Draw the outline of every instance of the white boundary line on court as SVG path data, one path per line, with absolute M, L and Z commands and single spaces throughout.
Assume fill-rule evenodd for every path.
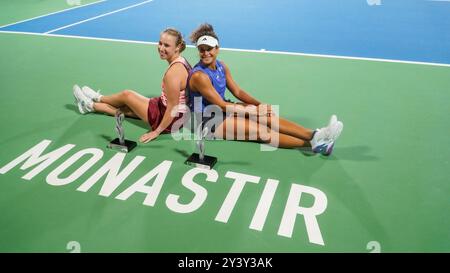
M 221 50 L 229 51 L 242 52 L 247 52 L 267 54 L 291 55 L 296 56 L 300 56 L 315 57 L 337 59 L 359 60 L 381 62 L 412 64 L 446 67 L 450 67 L 450 64 L 410 61 L 387 59 L 371 58 L 359 57 L 343 56 L 335 55 L 315 54 L 292 52 L 261 50 L 238 49 L 234 48 L 221 48 Z M 0 33 L 11 34 L 20 34 L 38 36 L 56 37 L 77 39 L 92 40 L 104 41 L 117 42 L 137 44 L 156 45 L 159 43 L 157 42 L 150 42 L 131 40 L 126 40 L 105 38 L 91 37 L 79 36 L 67 35 L 55 34 L 35 33 L 29 32 L 7 31 L 1 31 L 0 29 Z M 196 47 L 192 45 L 187 45 L 187 47 L 194 48 Z
M 88 6 L 106 1 L 107 0 L 102 0 L 98 1 L 84 5 L 74 7 L 58 11 L 43 15 L 27 19 L 16 22 L 1 26 L 0 27 L 1 28 L 25 22 L 40 18 L 56 14 L 79 8 Z
M 129 6 L 113 11 L 96 16 L 88 19 L 84 20 L 71 24 L 61 27 L 45 32 L 44 34 L 48 34 L 67 28 L 84 23 L 90 21 L 106 16 L 123 11 L 129 9 L 148 3 L 154 1 L 152 0 L 148 0 L 146 1 Z

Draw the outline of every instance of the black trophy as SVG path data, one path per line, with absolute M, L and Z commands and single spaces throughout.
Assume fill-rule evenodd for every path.
M 185 164 L 190 165 L 196 167 L 207 169 L 212 169 L 214 165 L 215 165 L 217 161 L 216 157 L 209 156 L 204 154 L 205 150 L 205 146 L 204 139 L 208 131 L 208 128 L 206 127 L 202 130 L 201 131 L 202 126 L 201 125 L 198 127 L 197 134 L 196 146 L 197 148 L 199 153 L 193 153 L 185 162 Z
M 123 126 L 122 125 L 125 116 L 119 109 L 116 111 L 115 118 L 116 122 L 115 127 L 115 129 L 118 135 L 118 138 L 116 138 L 109 143 L 107 147 L 116 150 L 127 153 L 137 146 L 137 143 L 133 141 L 125 139 Z

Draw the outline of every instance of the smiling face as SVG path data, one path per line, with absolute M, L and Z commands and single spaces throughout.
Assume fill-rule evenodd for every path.
M 219 48 L 217 47 L 211 47 L 207 45 L 199 45 L 197 49 L 198 49 L 199 53 L 200 60 L 204 65 L 209 66 L 215 63 L 216 58 L 219 52 Z
M 179 56 L 180 52 L 180 46 L 176 46 L 176 37 L 167 33 L 161 33 L 160 38 L 158 46 L 158 52 L 160 56 L 161 59 L 166 60 L 170 62 Z

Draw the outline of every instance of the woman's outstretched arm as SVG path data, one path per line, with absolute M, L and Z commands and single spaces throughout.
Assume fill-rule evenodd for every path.
M 197 91 L 210 103 L 216 105 L 221 108 L 223 112 L 235 113 L 243 115 L 248 114 L 251 116 L 267 115 L 267 112 L 271 110 L 265 105 L 258 104 L 258 106 L 252 105 L 243 105 L 224 101 L 214 88 L 208 76 L 201 72 L 197 72 L 192 75 L 189 83 L 191 90 Z

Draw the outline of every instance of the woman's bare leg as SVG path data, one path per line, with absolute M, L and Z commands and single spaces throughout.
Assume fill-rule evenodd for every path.
M 133 91 L 129 90 L 124 90 L 124 91 L 111 95 L 103 95 L 100 100 L 100 103 L 106 104 L 107 104 L 111 107 L 105 106 L 100 104 L 99 109 L 105 111 L 104 113 L 112 114 L 111 110 L 119 108 L 129 109 L 128 114 L 134 113 L 135 116 L 148 123 L 148 107 L 149 99 Z M 95 103 L 93 108 L 97 110 L 96 107 L 99 103 Z
M 95 112 L 104 113 L 109 115 L 114 116 L 118 108 L 112 106 L 106 103 L 96 102 L 94 102 L 94 108 Z M 123 113 L 127 116 L 129 117 L 140 118 L 127 106 L 122 106 L 124 107 L 120 108 Z
M 268 144 L 276 147 L 285 148 L 295 148 L 309 146 L 309 142 L 293 136 L 275 131 L 271 129 L 263 124 L 259 124 L 255 121 L 240 117 L 229 117 L 216 128 L 215 136 L 219 138 L 231 140 L 251 141 L 255 141 Z M 227 127 L 227 123 L 234 123 L 233 129 Z M 243 132 L 237 131 L 239 127 Z
M 284 134 L 298 138 L 299 138 L 306 141 L 310 141 L 312 138 L 313 134 L 313 130 L 308 128 L 306 128 L 298 124 L 281 117 L 275 116 L 273 117 L 268 117 L 263 119 L 259 118 L 258 121 L 261 124 L 267 124 L 268 127 L 283 134 Z M 278 125 L 277 127 L 275 123 L 272 127 L 272 123 L 273 119 L 278 119 Z
M 139 116 L 137 116 L 137 114 L 132 111 L 128 106 L 123 106 L 125 107 L 120 108 L 121 110 L 126 116 L 135 118 L 139 118 Z
M 94 102 L 93 107 L 95 111 L 96 112 L 103 113 L 114 116 L 116 112 L 117 108 L 110 105 L 106 103 L 96 102 Z

